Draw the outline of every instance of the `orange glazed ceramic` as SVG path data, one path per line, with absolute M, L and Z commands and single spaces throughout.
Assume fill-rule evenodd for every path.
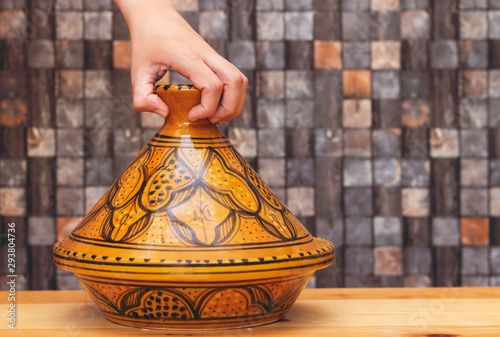
M 279 320 L 293 304 L 316 270 L 332 264 L 334 257 L 334 246 L 326 240 L 313 238 L 240 155 L 216 126 L 206 119 L 190 123 L 187 118 L 188 111 L 200 102 L 201 92 L 190 85 L 156 86 L 155 91 L 168 105 L 170 112 L 163 126 L 68 237 L 54 246 L 54 257 L 56 265 L 74 273 L 84 288 L 109 320 L 121 324 L 138 327 L 184 329 L 213 329 L 254 326 Z

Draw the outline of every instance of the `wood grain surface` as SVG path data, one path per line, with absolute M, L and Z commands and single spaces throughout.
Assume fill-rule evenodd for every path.
M 0 292 L 0 336 L 72 336 L 129 336 L 133 335 L 170 336 L 300 336 L 397 336 L 420 337 L 500 336 L 500 288 L 441 288 L 419 289 L 379 288 L 377 289 L 305 289 L 284 320 L 256 328 L 236 329 L 217 331 L 182 331 L 143 329 L 125 327 L 108 322 L 89 298 L 83 291 L 33 291 L 17 292 L 17 330 L 12 330 L 7 327 L 6 313 L 8 302 L 6 292 Z

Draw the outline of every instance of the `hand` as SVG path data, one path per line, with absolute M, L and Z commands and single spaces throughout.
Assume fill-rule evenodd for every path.
M 131 37 L 131 76 L 133 91 L 133 100 L 134 108 L 138 111 L 151 111 L 165 118 L 168 113 L 168 107 L 153 91 L 154 84 L 171 68 L 187 78 L 202 92 L 201 103 L 191 109 L 188 115 L 190 121 L 207 118 L 212 122 L 219 125 L 240 115 L 245 103 L 248 80 L 236 67 L 219 55 L 206 42 L 201 36 L 196 33 L 177 11 L 170 0 L 114 0 L 127 21 Z

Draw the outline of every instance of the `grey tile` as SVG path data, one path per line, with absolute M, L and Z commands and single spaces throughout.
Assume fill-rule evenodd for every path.
M 26 182 L 27 164 L 26 159 L 14 159 L 0 158 L 0 186 L 25 186 Z
M 109 98 L 112 96 L 111 73 L 107 70 L 85 70 L 85 98 Z
M 315 152 L 317 156 L 340 157 L 342 154 L 342 129 L 315 129 Z
M 266 158 L 279 158 L 285 156 L 285 136 L 283 130 L 279 130 L 261 129 L 258 133 L 258 153 L 259 157 Z
M 416 9 L 425 9 L 429 8 L 429 0 L 401 0 L 401 7 L 405 9 L 411 9 L 409 10 Z
M 370 0 L 342 0 L 342 9 L 346 11 L 369 10 L 370 8 Z
M 135 156 L 140 150 L 141 138 L 140 133 L 140 129 L 116 129 L 113 131 L 114 139 L 114 143 L 113 141 L 115 155 L 124 156 L 126 155 L 131 156 Z
M 293 70 L 287 70 L 286 73 L 286 79 L 285 83 L 286 87 L 286 95 L 287 99 L 296 99 L 313 98 L 313 77 L 311 71 Z
M 374 71 L 372 74 L 373 87 L 372 88 L 373 94 L 373 98 L 384 99 L 398 98 L 400 94 L 400 88 L 399 73 L 395 71 Z
M 84 38 L 88 40 L 112 40 L 112 21 L 113 13 L 110 11 L 103 11 L 99 12 L 84 12 L 84 19 L 85 31 Z
M 310 187 L 291 187 L 286 189 L 286 204 L 292 213 L 293 214 L 298 217 L 303 216 L 311 216 L 315 215 L 315 207 L 314 192 L 314 188 Z
M 371 22 L 372 18 L 369 12 L 349 12 L 343 11 L 341 20 L 342 24 L 342 41 L 369 41 L 374 34 L 370 27 L 372 25 L 366 24 Z
M 102 185 L 106 186 L 112 184 L 114 179 L 113 172 L 113 163 L 111 158 L 90 158 L 85 160 L 85 182 L 87 186 L 97 186 Z
M 55 232 L 56 233 L 54 217 L 32 216 L 28 218 L 28 244 L 32 246 L 53 245 L 56 240 Z
M 240 69 L 254 69 L 256 65 L 256 53 L 255 46 L 254 42 L 250 41 L 235 41 L 228 44 L 228 51 L 229 61 L 235 66 Z
M 370 46 L 370 42 L 344 42 L 342 45 L 343 69 L 369 69 L 371 60 Z
M 401 219 L 396 217 L 375 217 L 373 225 L 374 225 L 374 231 L 375 245 L 382 246 L 398 246 L 402 245 L 402 228 Z
M 81 187 L 58 187 L 56 195 L 56 209 L 57 215 L 63 216 L 67 216 L 84 215 L 84 189 Z
M 492 99 L 490 99 L 489 102 L 488 110 L 489 116 L 489 126 L 493 128 L 496 128 L 500 127 L 500 100 Z
M 488 138 L 486 130 L 461 130 L 460 135 L 460 139 L 461 155 L 464 157 L 476 158 L 487 157 L 488 155 Z
M 500 159 L 492 159 L 489 163 L 489 181 L 490 185 L 495 186 L 500 186 Z
M 112 1 L 110 0 L 85 0 L 84 3 L 84 9 L 87 10 L 94 11 L 111 10 L 112 8 Z M 62 2 L 68 2 L 66 1 L 68 0 L 64 1 Z
M 450 40 L 443 40 L 441 41 L 435 41 L 431 43 L 431 64 L 432 68 L 439 69 L 452 69 L 457 68 L 459 63 L 457 42 Z
M 372 245 L 372 222 L 371 218 L 352 218 L 350 217 L 345 219 L 345 240 L 347 245 Z
M 84 186 L 84 162 L 83 158 L 56 158 L 56 181 L 58 186 Z
M 28 66 L 31 68 L 53 68 L 55 65 L 55 53 L 54 42 L 51 40 L 47 40 L 37 39 L 35 40 L 31 40 L 28 44 Z
M 488 45 L 487 41 L 460 41 L 459 45 L 460 49 L 460 63 L 461 67 L 465 68 L 474 69 L 483 69 L 488 67 Z
M 257 36 L 258 40 L 265 40 L 276 41 L 283 40 L 285 36 L 285 17 L 283 13 L 279 12 L 257 12 L 256 16 L 257 32 Z
M 303 12 L 285 12 L 285 38 L 288 40 L 313 40 L 313 12 L 307 11 Z
M 395 186 L 399 186 L 401 181 L 401 165 L 399 161 L 395 159 L 375 159 L 373 163 L 374 167 L 374 181 L 375 185 L 387 187 Z
M 346 188 L 344 194 L 344 210 L 346 215 L 351 216 L 370 216 L 373 214 L 372 197 L 372 192 L 370 188 Z
M 287 100 L 286 105 L 286 114 L 285 123 L 287 128 L 308 127 L 313 127 L 314 125 L 313 120 L 314 112 L 314 102 L 310 100 L 306 100 Z
M 448 218 L 438 217 L 432 219 L 432 244 L 436 246 L 458 246 L 460 238 L 459 223 L 457 218 Z
M 259 99 L 257 105 L 257 114 L 258 124 L 259 128 L 266 128 L 277 129 L 285 127 L 285 106 L 283 101 L 281 100 Z
M 56 124 L 58 127 L 69 128 L 77 128 L 83 126 L 83 118 L 84 116 L 83 101 L 78 99 L 65 98 L 61 97 L 56 99 Z
M 488 247 L 462 247 L 462 266 L 461 270 L 462 274 L 469 275 L 488 275 L 490 272 L 488 257 Z
M 491 271 L 493 274 L 500 275 L 500 247 L 496 246 L 497 247 L 491 247 L 490 250 L 489 257 L 490 259 Z
M 402 171 L 401 182 L 403 186 L 422 187 L 429 186 L 430 182 L 430 164 L 428 160 L 422 160 L 406 159 L 401 162 Z
M 284 42 L 280 41 L 258 41 L 257 44 L 257 64 L 260 69 L 283 69 L 285 66 L 285 46 Z
M 378 130 L 374 130 L 372 135 L 373 141 L 373 147 L 374 155 L 378 157 L 401 157 L 401 129 L 380 129 Z
M 256 9 L 259 10 L 265 11 L 274 10 L 283 10 L 284 8 L 284 0 L 256 0 Z
M 83 134 L 83 129 L 57 129 L 57 156 L 66 157 L 80 157 L 84 155 L 85 145 Z
M 206 39 L 227 39 L 227 14 L 223 11 L 204 11 L 200 13 L 199 20 L 199 32 L 202 37 Z
M 460 203 L 461 215 L 466 216 L 484 216 L 488 215 L 488 193 L 487 189 L 480 189 L 462 188 L 460 195 Z
M 298 158 L 294 159 L 292 158 L 287 160 L 287 167 L 286 182 L 287 186 L 312 186 L 315 184 L 314 163 L 313 158 Z
M 313 8 L 313 0 L 285 0 L 285 9 L 295 11 L 312 10 Z
M 82 41 L 61 40 L 63 41 L 56 41 L 56 66 L 59 68 L 76 69 L 80 69 L 84 67 L 84 45 Z
M 285 159 L 258 159 L 258 172 L 261 177 L 268 185 L 273 186 L 285 186 L 286 171 L 285 164 Z
M 488 11 L 488 22 L 489 32 L 488 37 L 491 39 L 499 39 L 500 37 L 500 11 L 496 10 L 492 11 Z
M 345 252 L 345 273 L 353 275 L 367 275 L 373 273 L 373 253 L 371 248 L 367 247 L 357 247 L 346 247 Z
M 488 105 L 487 101 L 483 100 L 473 99 L 467 98 L 460 101 L 459 111 L 460 123 L 461 128 L 482 128 L 488 126 Z
M 430 275 L 432 271 L 432 258 L 430 249 L 426 247 L 406 247 L 404 253 L 404 260 L 405 274 L 410 275 Z
M 477 40 L 486 39 L 488 34 L 488 28 L 487 11 L 469 11 L 459 11 L 459 23 L 460 39 L 475 39 Z
M 488 182 L 488 160 L 474 159 L 462 159 L 460 162 L 460 182 L 462 186 L 487 186 Z M 490 176 L 491 180 L 494 178 L 493 169 Z

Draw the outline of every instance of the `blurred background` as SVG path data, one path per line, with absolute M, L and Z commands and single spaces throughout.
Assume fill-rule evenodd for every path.
M 329 239 L 336 244 L 337 258 L 334 267 L 319 271 L 311 287 L 500 286 L 500 0 L 176 0 L 175 5 L 182 15 L 218 52 L 243 71 L 250 81 L 246 107 L 241 117 L 221 127 L 231 141 L 313 235 Z M 163 121 L 156 115 L 133 111 L 130 81 L 130 43 L 126 22 L 110 0 L 0 0 L 0 218 L 4 234 L 9 222 L 16 222 L 18 289 L 76 289 L 80 287 L 71 274 L 55 268 L 52 261 L 52 244 L 65 238 L 156 131 Z M 6 276 L 7 240 L 1 237 L 1 276 Z M 163 81 L 169 83 L 186 83 L 183 77 L 171 71 Z M 157 29 L 169 29 L 168 22 Z

